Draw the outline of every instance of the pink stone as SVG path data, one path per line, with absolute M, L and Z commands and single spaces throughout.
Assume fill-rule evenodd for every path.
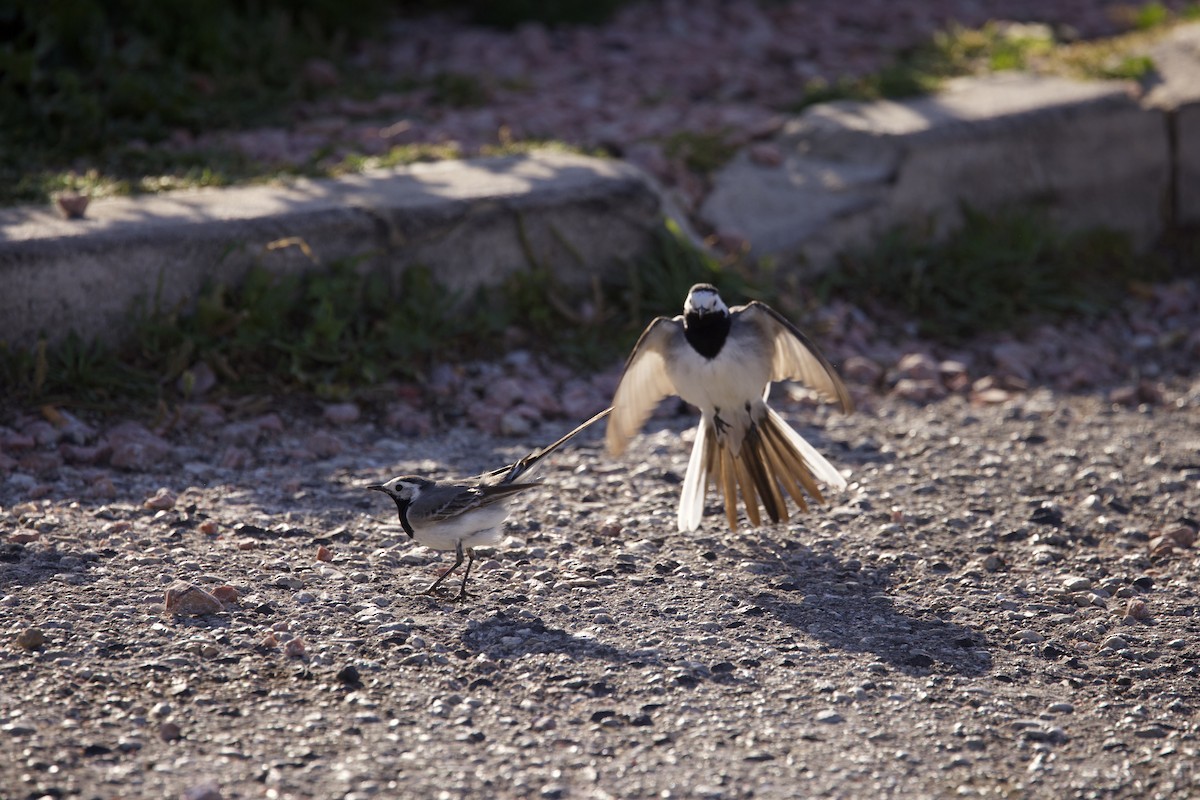
M 336 425 L 347 425 L 358 421 L 361 415 L 361 410 L 356 403 L 347 402 L 342 403 L 326 405 L 323 410 L 323 417 L 329 422 Z
M 112 449 L 110 464 L 115 467 L 136 471 L 151 469 L 167 459 L 172 453 L 171 445 L 139 423 L 130 421 L 118 425 L 108 431 L 107 440 Z
M 491 382 L 485 389 L 487 400 L 495 407 L 499 409 L 507 409 L 524 399 L 525 391 L 523 383 L 516 378 L 506 377 Z
M 859 355 L 852 355 L 845 359 L 841 366 L 841 376 L 849 382 L 866 385 L 876 385 L 882 380 L 884 373 L 883 367 L 875 361 L 865 356 Z
M 45 447 L 56 445 L 61 437 L 60 430 L 46 421 L 38 420 L 27 424 L 24 429 L 25 433 L 33 437 L 37 445 Z
M 340 74 L 336 66 L 328 60 L 320 58 L 312 58 L 305 62 L 302 68 L 302 75 L 306 83 L 317 88 L 331 88 L 340 85 Z
M 200 361 L 187 370 L 177 379 L 176 386 L 179 392 L 187 397 L 194 398 L 202 396 L 215 387 L 218 381 L 216 374 L 206 362 Z
M 748 150 L 748 154 L 751 161 L 761 166 L 772 167 L 776 167 L 783 163 L 783 155 L 778 146 L 771 142 L 759 142 L 751 145 Z
M 1034 348 L 1014 342 L 1006 342 L 993 346 L 991 353 L 999 374 L 1014 376 L 1027 383 L 1033 378 L 1034 364 L 1039 360 Z
M 152 497 L 146 499 L 143 503 L 143 508 L 150 510 L 170 510 L 176 506 L 177 498 L 175 494 L 165 487 L 161 487 Z
M 250 450 L 244 447 L 230 446 L 224 449 L 217 461 L 218 465 L 223 469 L 238 470 L 242 470 L 248 468 L 253 462 L 253 456 Z
M 85 446 L 70 444 L 62 444 L 59 448 L 60 455 L 69 463 L 90 465 L 101 462 L 111 454 L 111 447 L 106 444 L 102 444 L 90 446 Z
M 944 396 L 946 392 L 940 382 L 930 379 L 921 379 L 903 378 L 898 381 L 893 389 L 895 395 L 904 399 L 919 403 L 929 402 Z
M 227 606 L 236 603 L 241 595 L 235 587 L 228 585 L 222 585 L 217 587 L 213 590 L 212 595 L 218 599 L 222 603 Z
M 345 445 L 339 438 L 332 434 L 324 431 L 318 431 L 305 438 L 305 446 L 319 458 L 331 458 L 341 454 L 345 449 Z
M 57 472 L 62 465 L 62 459 L 57 452 L 29 452 L 19 458 L 18 464 L 21 471 L 37 476 L 48 476 Z
M 427 411 L 418 409 L 408 402 L 401 400 L 388 405 L 385 417 L 385 425 L 387 430 L 393 434 L 414 437 L 426 436 L 433 432 L 433 416 Z
M 167 589 L 165 599 L 165 609 L 167 613 L 175 615 L 204 615 L 221 612 L 225 608 L 218 598 L 195 585 L 177 582 Z
M 938 362 L 927 353 L 915 352 L 904 355 L 896 365 L 896 376 L 901 379 L 908 379 L 916 381 L 934 381 L 940 378 L 940 372 Z

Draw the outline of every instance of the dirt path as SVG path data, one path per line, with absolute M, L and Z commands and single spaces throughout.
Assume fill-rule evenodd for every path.
M 0 486 L 0 744 L 0 783 L 5 797 L 797 797 L 1181 797 L 1197 795 L 1197 560 L 1191 542 L 1200 512 L 1200 395 L 1193 389 L 1143 409 L 1114 407 L 1100 397 L 1034 390 L 997 405 L 973 406 L 959 395 L 921 406 L 897 399 L 872 400 L 850 418 L 793 406 L 788 413 L 836 464 L 853 472 L 849 491 L 787 525 L 729 533 L 715 504 L 695 535 L 676 533 L 673 516 L 691 433 L 688 418 L 662 418 L 619 464 L 600 453 L 596 436 L 552 459 L 540 488 L 513 514 L 509 540 L 479 569 L 476 600 L 458 605 L 414 595 L 446 561 L 406 541 L 390 502 L 360 486 L 401 471 L 474 471 L 522 454 L 524 445 L 471 433 L 414 440 L 392 438 L 368 421 L 327 431 L 346 445 L 342 455 L 303 461 L 287 456 L 292 443 L 327 422 L 286 412 L 256 446 L 260 466 L 248 471 L 218 465 L 218 450 L 204 432 L 177 435 L 162 469 L 109 473 L 111 498 L 87 500 L 97 480 L 67 466 L 51 494 L 31 502 L 9 482 Z M 209 589 L 231 584 L 240 597 L 227 611 L 202 617 L 163 615 L 163 590 L 179 579 Z M 41 649 L 24 650 L 16 639 L 33 627 L 46 637 Z M 565 425 L 538 430 L 547 441 Z

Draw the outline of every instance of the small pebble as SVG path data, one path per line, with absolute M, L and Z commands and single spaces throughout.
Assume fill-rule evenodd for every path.
M 1092 588 L 1092 581 L 1084 577 L 1068 577 L 1063 580 L 1063 590 L 1070 592 L 1076 592 L 1087 591 Z
M 1129 643 L 1120 636 L 1114 635 L 1105 639 L 1101 644 L 1099 649 L 1104 650 L 1121 650 L 1129 647 Z
M 163 487 L 158 490 L 155 495 L 146 499 L 143 503 L 143 508 L 157 511 L 173 509 L 178 501 L 176 495 L 167 488 Z
M 166 613 L 176 615 L 203 615 L 217 613 L 224 610 L 224 605 L 216 596 L 194 585 L 178 582 L 167 589 L 164 602 Z
M 206 781 L 190 788 L 184 791 L 180 800 L 223 800 L 223 797 L 216 782 L 212 781 Z
M 224 604 L 229 605 L 237 602 L 239 598 L 239 592 L 235 587 L 228 585 L 222 585 L 213 589 L 212 595 Z
M 1126 605 L 1125 614 L 1130 617 L 1136 620 L 1143 621 L 1149 619 L 1151 616 L 1149 605 L 1143 599 L 1136 597 L 1131 597 Z
M 42 630 L 35 627 L 30 627 L 19 632 L 14 638 L 14 644 L 19 648 L 30 651 L 41 649 L 45 644 L 47 640 Z
M 87 195 L 71 192 L 65 192 L 56 194 L 55 203 L 59 211 L 66 219 L 73 220 L 82 219 L 86 214 L 90 199 Z
M 323 413 L 324 418 L 330 423 L 338 425 L 345 425 L 357 422 L 362 412 L 356 403 L 340 403 L 328 405 L 324 408 Z

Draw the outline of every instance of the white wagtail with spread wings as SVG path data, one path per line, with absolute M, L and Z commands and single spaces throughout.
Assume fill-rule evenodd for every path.
M 614 397 L 606 438 L 610 455 L 620 455 L 662 397 L 675 394 L 702 412 L 683 486 L 678 513 L 679 531 L 693 531 L 700 525 L 707 487 L 711 478 L 723 493 L 729 526 L 736 530 L 739 487 L 752 525 L 760 525 L 759 501 L 773 522 L 788 520 L 785 492 L 806 510 L 805 492 L 823 503 L 817 480 L 841 490 L 847 485 L 841 474 L 765 402 L 772 380 L 799 380 L 848 412 L 852 409 L 852 399 L 831 365 L 806 336 L 775 310 L 758 301 L 728 309 L 713 285 L 697 283 L 689 291 L 682 316 L 655 318 L 642 334 L 628 360 Z
M 422 477 L 409 475 L 396 477 L 383 484 L 366 486 L 389 495 L 397 505 L 401 525 L 410 538 L 427 547 L 442 551 L 455 551 L 457 560 L 423 593 L 432 595 L 444 580 L 462 564 L 465 552 L 469 560 L 456 599 L 465 599 L 467 582 L 475 556 L 473 548 L 490 546 L 499 541 L 503 524 L 508 516 L 507 501 L 517 493 L 538 486 L 539 482 L 519 482 L 547 456 L 578 434 L 607 415 L 611 409 L 605 409 L 549 446 L 533 452 L 514 463 L 458 482 L 438 483 Z

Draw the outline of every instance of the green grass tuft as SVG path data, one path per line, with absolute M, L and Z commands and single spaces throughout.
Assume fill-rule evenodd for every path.
M 261 268 L 252 269 L 239 285 L 212 284 L 192 304 L 168 308 L 148 297 L 135 312 L 136 328 L 121 347 L 109 348 L 71 335 L 57 345 L 18 350 L 0 345 L 0 396 L 20 404 L 63 402 L 103 407 L 130 399 L 175 401 L 185 395 L 200 362 L 214 370 L 226 392 L 303 392 L 323 398 L 342 398 L 365 392 L 387 380 L 422 381 L 436 363 L 501 357 L 511 347 L 527 347 L 581 368 L 598 368 L 622 357 L 652 315 L 678 313 L 687 289 L 695 282 L 710 281 L 737 297 L 754 288 L 733 265 L 723 264 L 687 244 L 675 228 L 663 228 L 657 254 L 630 267 L 626 282 L 596 283 L 588 297 L 574 298 L 555 280 L 552 267 L 535 262 L 475 298 L 447 291 L 422 267 L 410 267 L 398 278 L 350 261 L 307 272 L 274 275 Z
M 728 134 L 723 132 L 705 132 L 681 131 L 664 138 L 663 151 L 668 157 L 680 159 L 690 169 L 701 174 L 710 174 L 728 162 L 737 153 L 737 147 L 728 141 Z
M 954 342 L 988 331 L 1015 329 L 1032 319 L 1098 312 L 1120 300 L 1131 283 L 1166 276 L 1166 264 L 1134 253 L 1127 237 L 1104 229 L 1063 235 L 1036 210 L 1013 210 L 987 215 L 965 208 L 963 227 L 941 242 L 931 242 L 927 232 L 904 227 L 890 232 L 871 250 L 844 256 L 839 266 L 823 276 L 819 290 L 824 297 L 839 296 L 860 304 L 873 303 L 900 310 L 906 317 L 915 320 L 923 336 Z
M 656 250 L 609 283 L 596 282 L 582 297 L 557 283 L 554 266 L 536 262 L 475 297 L 447 292 L 427 269 L 413 266 L 398 278 L 351 260 L 305 273 L 276 275 L 254 268 L 239 286 L 209 285 L 192 305 L 166 308 L 150 297 L 136 313 L 136 329 L 121 347 L 109 348 L 71 335 L 57 345 L 18 350 L 0 345 L 0 399 L 20 405 L 51 403 L 116 409 L 131 402 L 179 402 L 195 379 L 195 368 L 203 362 L 220 377 L 219 393 L 294 393 L 322 398 L 362 397 L 390 379 L 421 383 L 434 365 L 500 357 L 519 346 L 583 369 L 604 368 L 621 359 L 653 316 L 680 314 L 682 300 L 693 283 L 712 282 L 732 303 L 758 298 L 801 320 L 808 296 L 764 264 L 715 257 L 693 246 L 677 227 L 668 223 L 660 232 Z M 1168 277 L 1166 262 L 1134 255 L 1126 238 L 1104 230 L 1062 235 L 1034 210 L 987 215 L 966 210 L 964 228 L 936 244 L 921 230 L 897 229 L 868 251 L 849 255 L 816 283 L 820 298 L 841 297 L 857 305 L 891 307 L 917 322 L 923 335 L 954 342 L 988 330 L 1018 328 L 1030 319 L 1096 313 L 1122 298 L 1131 282 Z

